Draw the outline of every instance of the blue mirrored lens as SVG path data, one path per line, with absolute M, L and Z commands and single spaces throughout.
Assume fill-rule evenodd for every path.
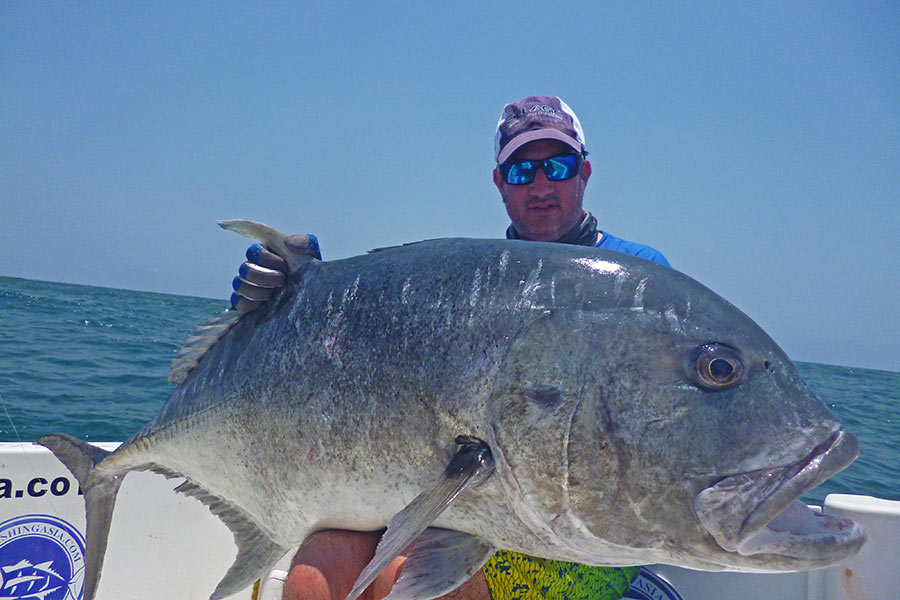
M 576 155 L 570 154 L 550 158 L 545 161 L 543 166 L 548 180 L 555 181 L 564 180 L 570 178 L 575 175 L 575 170 L 577 166 L 577 159 Z
M 524 185 L 532 182 L 534 178 L 537 165 L 532 161 L 520 161 L 522 162 L 511 163 L 508 168 L 505 178 L 508 184 L 517 185 Z

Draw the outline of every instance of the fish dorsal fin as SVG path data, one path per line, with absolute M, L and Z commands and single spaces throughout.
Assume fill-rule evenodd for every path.
M 168 381 L 177 385 L 182 384 L 190 373 L 199 363 L 202 359 L 240 319 L 245 314 L 231 308 L 218 314 L 202 325 L 198 326 L 186 339 L 177 356 L 171 363 Z
M 438 241 L 448 238 L 430 238 L 428 239 L 394 245 L 375 248 L 367 251 L 368 254 L 371 254 L 406 247 L 423 243 Z
M 187 338 L 170 366 L 168 381 L 177 385 L 183 384 L 190 373 L 209 352 L 245 314 L 232 308 L 218 314 L 202 325 L 197 327 Z M 300 254 L 290 251 L 285 242 L 287 236 L 264 224 L 252 221 L 236 219 L 217 221 L 219 226 L 257 240 L 265 244 L 267 248 L 284 259 L 288 266 L 288 276 L 315 259 L 311 254 Z

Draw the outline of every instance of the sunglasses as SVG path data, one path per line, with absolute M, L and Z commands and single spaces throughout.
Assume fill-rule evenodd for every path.
M 584 156 L 580 154 L 563 154 L 540 160 L 528 160 L 504 163 L 498 166 L 499 171 L 506 183 L 512 185 L 526 185 L 533 182 L 539 167 L 543 169 L 546 177 L 549 181 L 560 181 L 572 178 L 579 173 L 584 162 Z

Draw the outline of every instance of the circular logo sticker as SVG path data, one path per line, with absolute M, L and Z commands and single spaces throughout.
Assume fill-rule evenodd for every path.
M 640 566 L 639 574 L 632 583 L 631 589 L 625 594 L 624 598 L 632 600 L 682 600 L 682 598 L 674 588 L 666 581 L 649 569 Z
M 81 600 L 84 577 L 84 560 L 85 540 L 77 529 L 65 521 L 53 516 L 36 514 L 20 516 L 0 523 L 0 598 L 15 600 Z

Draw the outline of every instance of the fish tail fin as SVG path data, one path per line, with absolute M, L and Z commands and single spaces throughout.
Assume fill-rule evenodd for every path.
M 258 222 L 247 220 L 236 219 L 216 221 L 218 225 L 224 229 L 234 231 L 252 239 L 255 239 L 263 243 L 273 252 L 286 261 L 289 274 L 294 272 L 315 259 L 312 254 L 299 254 L 289 248 L 285 241 L 288 236 L 269 226 Z M 309 236 L 307 244 L 311 243 L 315 244 L 315 253 L 318 254 L 318 246 L 313 236 Z
M 119 473 L 103 473 L 95 467 L 111 453 L 70 436 L 62 434 L 49 434 L 38 439 L 37 443 L 50 449 L 78 480 L 85 499 L 87 529 L 86 534 L 85 574 L 83 600 L 92 600 L 95 595 L 106 549 L 113 510 L 117 494 L 123 478 Z

